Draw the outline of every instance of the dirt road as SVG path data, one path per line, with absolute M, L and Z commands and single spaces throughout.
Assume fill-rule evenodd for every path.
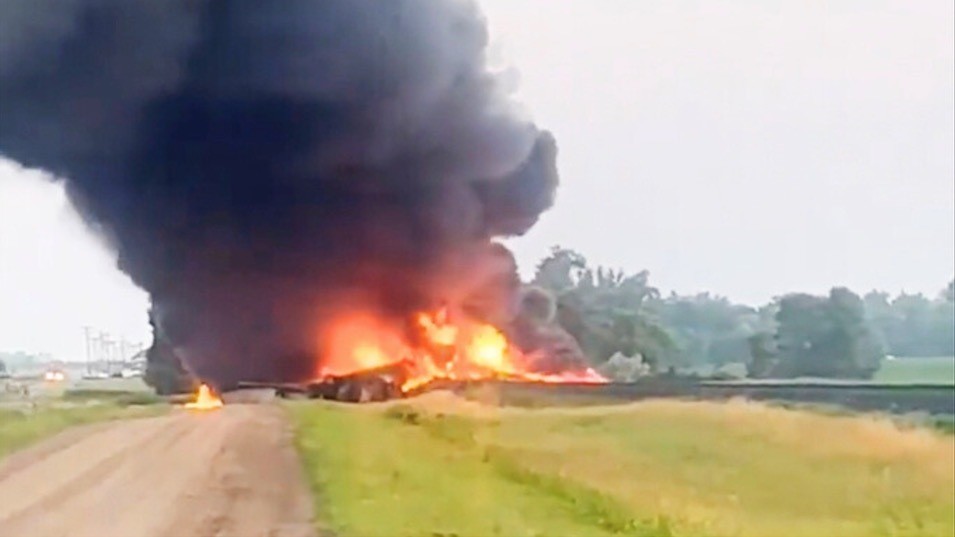
M 273 405 L 230 405 L 218 411 L 198 414 L 181 411 L 161 417 L 105 424 L 68 432 L 7 459 L 0 466 L 0 537 L 95 537 L 238 536 L 307 537 L 314 534 L 311 524 L 311 503 L 281 410 Z

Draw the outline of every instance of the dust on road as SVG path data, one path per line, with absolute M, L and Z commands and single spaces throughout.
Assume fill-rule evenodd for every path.
M 311 501 L 282 411 L 273 405 L 232 405 L 215 412 L 197 414 L 179 411 L 167 416 L 97 425 L 81 430 L 71 431 L 9 458 L 0 465 L 0 537 L 80 537 L 239 536 L 308 537 L 313 535 Z

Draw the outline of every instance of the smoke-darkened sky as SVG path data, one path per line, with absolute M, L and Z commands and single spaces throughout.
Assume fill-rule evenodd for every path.
M 74 0 L 53 4 L 27 0 L 6 0 L 0 7 L 0 152 L 15 161 L 64 176 L 66 192 L 86 221 L 103 232 L 118 254 L 118 266 L 149 294 L 157 332 L 199 377 L 228 383 L 240 380 L 299 380 L 314 377 L 336 319 L 358 309 L 403 325 L 417 312 L 449 303 L 460 304 L 486 287 L 489 267 L 497 265 L 491 239 L 523 235 L 552 204 L 558 181 L 555 139 L 515 105 L 512 84 L 487 64 L 488 27 L 476 2 L 449 0 L 291 0 L 269 4 L 254 0 L 172 0 L 157 2 Z M 499 313 L 512 301 L 502 295 Z
M 483 0 L 498 53 L 519 72 L 519 96 L 538 123 L 553 131 L 559 141 L 562 183 L 557 204 L 527 236 L 511 242 L 525 273 L 555 242 L 578 249 L 595 261 L 634 270 L 648 268 L 656 286 L 686 292 L 709 290 L 746 302 L 759 302 L 789 290 L 821 291 L 838 283 L 862 290 L 874 287 L 935 293 L 955 273 L 955 97 L 953 10 L 951 2 L 758 2 L 737 4 L 607 1 Z M 0 306 L 0 347 L 76 349 L 79 338 L 64 320 L 57 336 L 22 324 L 44 318 L 21 313 L 58 308 L 59 300 L 78 286 L 99 286 L 120 297 L 114 276 L 79 281 L 67 268 L 74 258 L 67 248 L 41 255 L 8 238 L 31 233 L 53 237 L 57 224 L 42 221 L 11 198 L 29 199 L 22 180 L 0 178 L 5 213 L 0 215 L 0 278 L 19 291 Z M 77 327 L 87 311 L 103 310 L 103 300 L 74 308 Z M 37 276 L 33 267 L 64 266 Z M 51 241 L 76 244 L 70 236 Z M 46 308 L 30 298 L 44 297 Z

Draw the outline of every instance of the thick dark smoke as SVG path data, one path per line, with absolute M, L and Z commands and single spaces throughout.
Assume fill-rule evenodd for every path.
M 221 382 L 243 379 L 296 380 L 312 374 L 325 323 L 344 308 L 370 308 L 398 317 L 481 286 L 478 267 L 495 252 L 492 237 L 523 234 L 552 203 L 557 182 L 555 141 L 520 114 L 509 97 L 508 79 L 490 69 L 485 53 L 488 37 L 485 21 L 472 0 L 4 0 L 0 2 L 0 153 L 27 166 L 43 168 L 67 179 L 67 191 L 91 225 L 108 237 L 119 252 L 119 266 L 152 295 L 158 328 L 197 375 Z

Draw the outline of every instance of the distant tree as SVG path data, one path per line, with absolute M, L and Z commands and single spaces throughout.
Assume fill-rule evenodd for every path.
M 877 291 L 871 291 L 863 297 L 863 301 L 866 312 L 866 316 L 881 342 L 888 352 L 894 354 L 893 350 L 889 344 L 889 336 L 893 334 L 898 323 L 898 317 L 892 308 L 891 299 L 888 293 Z
M 665 298 L 650 284 L 647 270 L 634 274 L 590 264 L 580 252 L 556 246 L 537 267 L 533 283 L 544 295 L 526 294 L 521 308 L 527 320 L 552 319 L 576 340 L 593 362 L 602 362 L 617 353 L 628 355 L 638 354 L 655 367 L 710 365 L 717 366 L 739 361 L 747 362 L 751 376 L 813 375 L 839 377 L 863 377 L 873 374 L 886 350 L 896 356 L 955 356 L 955 280 L 949 282 L 934 301 L 919 294 L 900 294 L 894 298 L 882 291 L 871 291 L 862 298 L 846 289 L 836 287 L 826 297 L 790 293 L 757 309 L 735 304 L 723 297 L 703 293 L 692 296 L 671 295 Z
M 940 300 L 936 304 L 936 310 L 934 318 L 933 327 L 931 331 L 937 343 L 937 355 L 945 355 L 950 356 L 955 355 L 955 278 L 948 284 L 941 294 Z
M 765 378 L 771 376 L 774 370 L 777 366 L 778 352 L 773 334 L 768 332 L 758 332 L 748 337 L 747 342 L 751 358 L 747 365 L 747 373 L 750 378 Z
M 825 331 L 825 298 L 800 293 L 787 295 L 778 300 L 779 308 L 776 317 L 778 325 L 775 338 L 779 359 L 777 366 L 770 374 L 774 376 L 798 376 L 801 372 L 806 371 L 822 376 L 830 376 L 827 371 L 821 371 L 823 367 L 814 368 L 811 364 L 822 361 L 817 348 L 821 333 Z
M 932 319 L 932 302 L 921 294 L 907 294 L 903 293 L 894 299 L 891 304 L 897 322 L 891 327 L 886 335 L 893 347 L 893 353 L 902 356 L 921 356 L 934 354 L 927 342 L 931 339 L 929 332 Z
M 609 330 L 602 331 L 604 336 L 601 340 L 600 355 L 602 359 L 606 359 L 618 353 L 628 356 L 640 355 L 649 366 L 655 368 L 663 364 L 672 364 L 674 356 L 675 345 L 668 331 L 656 320 L 639 312 L 618 311 L 614 312 L 609 322 Z
M 694 296 L 681 296 L 674 294 L 662 300 L 653 301 L 652 307 L 659 315 L 661 321 L 673 335 L 679 353 L 688 364 L 711 364 L 717 366 L 733 362 L 746 362 L 749 355 L 747 339 L 757 331 L 762 323 L 757 311 L 751 308 L 734 304 L 724 297 L 713 296 L 708 293 L 702 293 Z
M 731 332 L 713 339 L 710 343 L 706 357 L 708 362 L 715 366 L 721 366 L 734 363 L 746 363 L 750 355 L 750 350 L 749 339 L 753 333 L 747 328 L 740 328 Z
M 903 293 L 894 298 L 883 292 L 873 291 L 867 294 L 864 299 L 867 316 L 883 341 L 888 352 L 893 355 L 903 357 L 934 356 L 946 356 L 955 355 L 955 302 L 949 299 L 951 284 L 941 291 L 935 300 L 931 300 L 923 295 Z
M 859 296 L 844 288 L 834 288 L 826 298 L 804 294 L 791 294 L 778 299 L 779 310 L 776 315 L 778 326 L 775 337 L 776 353 L 775 363 L 770 375 L 787 377 L 806 376 L 845 378 L 869 378 L 877 370 L 884 355 L 880 340 L 867 322 L 863 301 Z
M 586 261 L 582 255 L 572 250 L 554 246 L 549 255 L 538 264 L 533 282 L 536 285 L 558 293 L 568 290 L 576 286 L 581 272 L 586 269 Z
M 931 328 L 929 332 L 935 345 L 933 354 L 939 356 L 950 356 L 955 355 L 955 280 L 951 280 L 940 294 L 939 299 L 934 302 L 933 316 Z
M 0 360 L 0 374 L 5 374 L 7 371 L 6 365 L 3 360 Z
M 881 339 L 868 323 L 864 303 L 858 295 L 845 288 L 838 287 L 831 290 L 828 301 L 829 316 L 832 324 L 832 332 L 828 341 L 832 358 L 846 356 L 844 369 L 836 371 L 847 376 L 869 378 L 878 370 L 885 355 L 884 345 Z
M 659 290 L 649 285 L 649 273 L 645 271 L 634 274 L 602 267 L 590 267 L 582 254 L 555 246 L 550 255 L 539 264 L 533 283 L 556 296 L 556 319 L 560 326 L 577 340 L 585 352 L 597 362 L 603 362 L 618 352 L 629 356 L 640 354 L 648 364 L 662 363 L 672 356 L 673 342 L 668 332 L 645 306 L 648 301 L 659 297 Z

